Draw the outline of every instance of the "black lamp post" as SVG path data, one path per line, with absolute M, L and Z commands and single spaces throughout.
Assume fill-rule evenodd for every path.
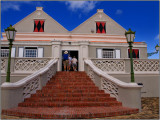
M 134 82 L 134 76 L 133 63 L 132 49 L 133 46 L 132 45 L 134 42 L 135 36 L 135 32 L 133 32 L 130 28 L 129 30 L 125 32 L 125 34 L 127 41 L 129 45 L 130 51 L 130 57 L 131 71 L 131 82 Z
M 14 39 L 15 39 L 16 32 L 15 28 L 12 27 L 12 25 L 9 25 L 11 26 L 6 29 L 5 30 L 6 35 L 9 42 L 9 51 L 8 64 L 7 74 L 6 78 L 6 82 L 10 82 L 10 70 L 11 56 L 11 51 Z
M 159 49 L 158 43 L 155 47 L 156 51 L 151 53 L 147 53 L 148 58 L 149 57 L 153 55 L 158 53 Z

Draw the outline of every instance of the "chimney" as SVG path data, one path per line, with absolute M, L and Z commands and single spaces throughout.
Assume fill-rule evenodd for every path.
M 103 13 L 103 9 L 97 9 L 97 13 Z
M 36 10 L 43 10 L 43 7 L 36 7 Z

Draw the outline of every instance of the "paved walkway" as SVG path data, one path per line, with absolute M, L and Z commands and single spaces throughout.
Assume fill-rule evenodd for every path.
M 102 118 L 95 118 L 98 119 L 159 119 L 159 98 L 142 98 L 142 111 L 140 113 L 136 114 L 121 116 L 112 117 Z M 11 116 L 6 116 L 2 115 L 1 118 L 4 119 L 29 119 L 27 118 L 23 118 Z

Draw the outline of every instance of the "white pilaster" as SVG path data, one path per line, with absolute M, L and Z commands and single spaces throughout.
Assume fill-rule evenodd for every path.
M 57 67 L 58 71 L 61 71 L 61 41 L 57 41 L 53 40 L 52 43 L 52 58 L 54 58 L 58 59 L 58 69 Z
M 79 64 L 80 68 L 79 66 L 79 71 L 84 71 L 84 59 L 88 58 L 88 48 L 89 42 L 87 41 L 82 41 L 78 44 L 80 44 L 80 50 L 79 54 L 80 54 L 79 60 Z

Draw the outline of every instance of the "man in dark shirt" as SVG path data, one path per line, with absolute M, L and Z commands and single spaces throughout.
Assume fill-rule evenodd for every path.
M 69 71 L 69 63 L 68 56 L 69 58 L 68 53 L 68 51 L 65 51 L 63 57 L 63 59 L 64 71 L 66 71 L 66 67 L 67 67 L 67 71 Z

